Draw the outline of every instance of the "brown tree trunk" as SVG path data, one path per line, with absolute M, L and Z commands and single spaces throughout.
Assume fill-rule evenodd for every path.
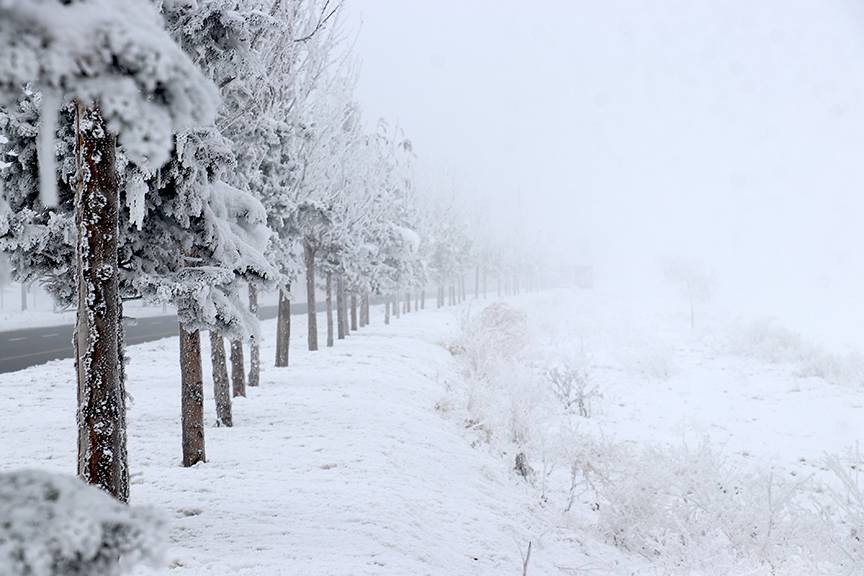
M 345 304 L 344 281 L 339 274 L 337 278 L 336 294 L 337 302 L 337 336 L 339 340 L 343 339 L 347 336 L 346 332 L 345 309 Z
M 233 420 L 231 398 L 231 393 L 227 368 L 227 362 L 224 345 L 224 337 L 213 329 L 209 331 L 211 354 L 212 373 L 214 388 L 214 395 L 217 419 L 217 426 L 233 427 Z
M 306 273 L 306 278 L 308 333 L 308 351 L 318 351 L 317 311 L 315 283 L 315 251 L 307 240 L 304 244 L 304 258 Z
M 290 286 L 283 289 L 280 287 L 279 292 L 279 296 L 277 326 L 276 350 L 275 367 L 287 367 L 289 362 L 289 349 L 291 321 Z
M 188 331 L 180 324 L 181 401 L 182 457 L 183 467 L 189 467 L 205 460 L 204 429 L 203 385 L 203 376 L 201 358 L 200 334 L 198 330 Z
M 76 151 L 75 218 L 78 235 L 76 245 L 77 283 L 77 318 L 75 336 L 78 412 L 78 475 L 87 482 L 99 487 L 121 501 L 128 501 L 128 476 L 125 390 L 123 378 L 122 331 L 118 273 L 118 184 L 115 166 L 115 137 L 110 134 L 97 105 L 87 108 L 76 100 Z
M 350 311 L 351 331 L 356 331 L 358 328 L 358 308 L 357 297 L 355 293 L 352 293 L 350 297 L 350 304 L 351 308 Z
M 246 396 L 246 386 L 243 347 L 243 343 L 242 339 L 235 339 L 231 341 L 230 354 L 231 366 L 232 370 L 231 372 L 233 391 L 233 397 Z
M 254 333 L 250 338 L 250 367 L 248 381 L 249 387 L 257 387 L 260 383 L 260 351 L 257 337 Z M 259 308 L 257 287 L 251 283 L 248 285 L 249 307 L 250 312 L 258 319 Z

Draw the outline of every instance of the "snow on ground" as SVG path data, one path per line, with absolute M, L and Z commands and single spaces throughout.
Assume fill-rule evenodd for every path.
M 235 403 L 235 428 L 216 428 L 210 388 L 206 389 L 208 463 L 187 470 L 180 467 L 178 354 L 176 338 L 130 347 L 129 387 L 133 400 L 129 413 L 129 444 L 133 503 L 155 506 L 172 516 L 170 573 L 178 575 L 452 575 L 521 574 L 521 552 L 532 542 L 531 573 L 554 574 L 590 563 L 598 574 L 615 574 L 622 555 L 604 545 L 586 548 L 558 531 L 529 491 L 502 460 L 470 446 L 461 427 L 441 417 L 435 407 L 460 380 L 453 359 L 440 343 L 456 334 L 459 313 L 453 309 L 409 314 L 384 327 L 377 309 L 373 324 L 332 349 L 309 354 L 302 339 L 294 340 L 290 369 L 271 368 L 272 343 L 264 341 L 262 385 Z M 74 470 L 74 390 L 71 361 L 56 361 L 45 366 L 0 376 L 0 410 L 10 416 L 0 421 L 0 469 L 35 467 L 61 472 Z M 273 334 L 274 322 L 264 322 L 263 334 Z M 205 346 L 205 372 L 209 373 Z
M 209 351 L 204 337 L 208 462 L 191 469 L 180 468 L 178 344 L 175 338 L 130 347 L 129 391 L 132 396 L 129 419 L 133 503 L 151 505 L 171 516 L 170 573 L 178 575 L 495 575 L 523 573 L 521 553 L 532 543 L 529 574 L 658 575 L 645 560 L 607 545 L 579 519 L 588 513 L 583 501 L 567 513 L 513 471 L 514 449 L 479 442 L 458 403 L 467 390 L 459 359 L 447 351 L 463 329 L 465 315 L 480 308 L 470 303 L 463 307 L 412 313 L 384 327 L 381 309 L 373 309 L 373 324 L 330 350 L 306 353 L 304 338 L 294 339 L 290 369 L 274 369 L 272 339 L 264 340 L 262 384 L 245 399 L 235 399 L 235 428 L 216 428 L 209 378 Z M 511 304 L 529 314 L 532 347 L 588 357 L 602 396 L 593 402 L 592 417 L 579 423 L 609 438 L 640 446 L 677 445 L 706 437 L 728 457 L 764 465 L 809 466 L 827 452 L 838 453 L 854 446 L 864 431 L 864 395 L 861 388 L 836 385 L 814 376 L 802 377 L 793 362 L 772 362 L 740 352 L 723 331 L 693 335 L 675 320 L 643 322 L 589 292 L 563 292 L 510 299 Z M 60 472 L 74 471 L 74 390 L 71 361 L 60 361 L 0 377 L 0 470 L 34 467 Z M 272 321 L 263 323 L 263 335 L 272 335 L 275 329 Z M 305 320 L 298 320 L 294 332 L 305 333 Z
M 821 460 L 825 453 L 852 450 L 864 437 L 864 375 L 839 383 L 808 373 L 812 346 L 801 337 L 772 325 L 708 319 L 693 332 L 686 317 L 671 315 L 667 310 L 652 312 L 625 310 L 616 302 L 590 291 L 543 296 L 525 307 L 533 321 L 535 342 L 553 333 L 571 349 L 580 349 L 591 364 L 603 398 L 595 402 L 596 423 L 606 434 L 628 442 L 675 445 L 707 438 L 731 455 L 768 464 L 803 465 Z

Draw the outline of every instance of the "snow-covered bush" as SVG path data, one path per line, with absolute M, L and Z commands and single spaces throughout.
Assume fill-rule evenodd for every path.
M 563 406 L 566 413 L 575 414 L 587 418 L 591 416 L 591 403 L 593 399 L 602 397 L 599 387 L 592 382 L 590 372 L 586 363 L 569 361 L 546 369 L 545 374 L 553 393 Z
M 816 377 L 833 384 L 857 387 L 864 385 L 864 356 L 854 353 L 839 355 L 827 353 L 819 353 L 808 359 L 797 371 L 797 375 L 803 377 Z
M 831 534 L 834 545 L 842 552 L 841 557 L 847 558 L 849 569 L 857 569 L 860 574 L 864 569 L 864 459 L 857 453 L 854 463 L 846 463 L 836 456 L 829 456 L 827 460 L 827 468 L 832 472 L 835 482 L 825 491 L 830 499 L 830 505 L 825 507 L 823 515 L 827 523 L 827 532 Z
M 730 351 L 741 355 L 748 356 L 773 363 L 796 363 L 808 360 L 816 355 L 817 349 L 802 338 L 800 334 L 779 325 L 772 321 L 762 321 L 753 323 L 737 331 L 730 340 Z
M 608 478 L 597 486 L 597 515 L 600 532 L 613 544 L 651 560 L 669 574 L 737 574 L 749 570 L 754 574 L 798 576 L 811 573 L 818 566 L 839 568 L 837 554 L 832 554 L 821 517 L 811 498 L 812 491 L 796 478 L 778 473 L 734 468 L 705 443 L 696 449 L 650 449 L 632 453 L 611 465 Z
M 462 329 L 461 348 L 465 356 L 466 368 L 470 377 L 480 379 L 487 377 L 503 360 L 511 358 L 523 350 L 527 343 L 527 315 L 503 303 L 496 303 L 484 308 L 476 317 L 464 316 Z
M 831 384 L 860 387 L 864 384 L 864 356 L 857 353 L 836 354 L 825 350 L 803 338 L 800 334 L 770 321 L 762 321 L 734 331 L 729 338 L 729 351 L 736 354 L 750 357 L 776 364 L 790 364 L 797 367 L 796 372 L 797 376 L 819 378 Z
M 674 355 L 671 349 L 661 346 L 653 346 L 637 354 L 627 363 L 631 371 L 636 373 L 661 382 L 668 381 L 675 373 L 675 364 L 673 359 Z
M 145 509 L 127 507 L 97 488 L 87 485 L 76 478 L 37 471 L 20 471 L 0 474 L 0 574 L 7 576 L 116 576 L 129 573 L 137 564 L 157 562 L 161 556 L 164 528 L 162 521 L 155 513 Z

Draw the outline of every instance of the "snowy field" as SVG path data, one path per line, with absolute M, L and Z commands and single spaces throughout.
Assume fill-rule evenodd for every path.
M 574 446 L 562 441 L 544 451 L 550 438 L 572 433 L 571 439 L 602 438 L 606 446 L 669 450 L 706 443 L 735 470 L 775 469 L 777 474 L 809 474 L 822 469 L 826 452 L 850 458 L 862 431 L 864 394 L 857 388 L 803 375 L 795 363 L 742 355 L 728 338 L 675 330 L 674 318 L 662 334 L 642 332 L 590 292 L 563 292 L 514 298 L 509 306 L 527 314 L 528 339 L 511 373 L 520 381 L 487 379 L 492 388 L 474 381 L 464 362 L 467 329 L 485 303 L 409 314 L 384 327 L 381 310 L 373 309 L 373 324 L 332 349 L 309 354 L 302 339 L 294 340 L 290 369 L 272 369 L 273 343 L 264 340 L 262 385 L 235 401 L 235 428 L 216 428 L 210 387 L 206 389 L 208 462 L 189 469 L 180 468 L 178 355 L 176 338 L 131 347 L 129 441 L 133 504 L 164 510 L 170 521 L 169 573 L 180 575 L 482 575 L 520 574 L 529 541 L 532 546 L 528 574 L 650 575 L 670 568 L 637 551 L 613 546 L 583 486 L 568 508 L 568 477 L 555 459 Z M 1 469 L 36 468 L 67 473 L 74 470 L 74 391 L 71 361 L 61 361 L 0 377 Z M 590 397 L 589 416 L 570 415 L 545 402 L 541 382 L 528 376 L 524 351 L 548 364 L 564 357 L 585 362 L 597 394 Z M 524 477 L 514 467 L 514 457 L 524 451 L 531 472 Z M 693 567 L 677 573 L 731 575 L 737 572 Z M 140 569 L 139 574 L 165 574 L 165 570 Z M 264 335 L 273 333 L 273 322 L 265 322 Z

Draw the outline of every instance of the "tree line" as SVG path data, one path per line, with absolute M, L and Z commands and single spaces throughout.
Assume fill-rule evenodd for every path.
M 444 195 L 421 194 L 414 175 L 415 152 L 409 138 L 382 119 L 369 128 L 354 97 L 355 64 L 341 27 L 342 3 L 331 0 L 159 0 L 0 0 L 0 250 L 8 255 L 15 281 L 42 283 L 60 305 L 77 309 L 74 339 L 78 410 L 78 475 L 124 502 L 128 499 L 123 325 L 123 302 L 132 299 L 175 305 L 178 314 L 182 400 L 182 462 L 185 467 L 205 460 L 201 331 L 209 331 L 218 424 L 232 426 L 231 399 L 260 384 L 258 297 L 263 290 L 279 290 L 275 366 L 288 366 L 292 286 L 306 284 L 309 350 L 319 349 L 316 293 L 323 292 L 327 347 L 370 321 L 370 304 L 377 298 L 385 304 L 384 321 L 424 305 L 430 286 L 440 307 L 467 298 L 467 276 L 473 271 L 475 297 L 493 275 L 499 291 L 519 291 L 519 271 L 532 270 L 524 243 L 480 234 L 481 220 Z

